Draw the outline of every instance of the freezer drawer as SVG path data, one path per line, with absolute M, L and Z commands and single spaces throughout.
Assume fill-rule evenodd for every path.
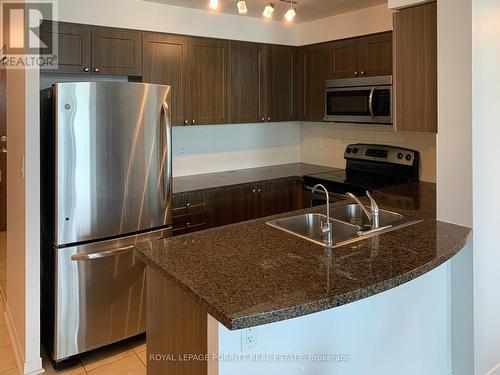
M 54 338 L 53 357 L 56 361 L 130 337 L 145 331 L 145 264 L 134 254 L 133 245 L 140 242 L 171 236 L 173 230 L 168 229 L 145 234 L 79 246 L 64 248 L 54 248 L 56 269 Z

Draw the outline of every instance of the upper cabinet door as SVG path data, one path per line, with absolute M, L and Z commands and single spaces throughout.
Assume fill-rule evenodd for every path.
M 322 121 L 325 115 L 325 81 L 333 78 L 332 51 L 332 43 L 326 43 L 312 46 L 302 47 L 299 54 L 299 104 L 300 102 L 299 111 L 300 120 L 305 121 Z
M 190 84 L 192 124 L 223 124 L 228 123 L 228 117 L 229 63 L 229 42 L 215 39 L 195 38 L 190 39 L 190 55 L 189 59 L 190 69 Z
M 143 82 L 158 84 L 162 84 L 171 86 L 171 116 L 173 125 L 182 125 L 187 124 L 191 119 L 189 109 L 189 38 L 156 34 L 143 34 Z
M 297 48 L 284 46 L 267 45 L 266 84 L 267 107 L 266 116 L 266 121 L 276 122 L 297 120 L 297 87 L 296 83 L 297 79 L 297 64 L 298 60 L 297 53 Z
M 393 59 L 392 48 L 392 32 L 385 32 L 387 33 L 377 34 L 362 38 L 360 41 L 360 51 L 359 72 L 360 76 L 375 76 L 392 75 L 392 63 Z
M 59 22 L 57 36 L 59 45 L 58 46 L 57 57 L 58 69 L 45 69 L 41 71 L 51 73 L 82 74 L 91 74 L 91 34 L 89 26 Z M 47 45 L 51 46 L 53 37 L 52 30 L 52 23 L 49 21 L 44 21 L 41 28 L 41 39 Z
M 141 34 L 140 32 L 107 28 L 97 27 L 92 30 L 92 64 L 93 74 L 110 75 L 137 76 L 141 76 Z
M 265 95 L 263 82 L 264 76 L 264 65 L 265 59 L 263 46 L 255 43 L 237 42 L 231 42 L 230 47 L 230 85 L 229 96 L 230 118 L 230 123 L 252 123 L 265 121 L 266 117 L 265 108 Z
M 352 78 L 360 76 L 360 69 L 359 65 L 360 57 L 359 39 L 355 38 L 353 39 L 342 40 L 333 43 L 333 59 L 334 73 L 332 78 L 338 79 L 345 78 Z
M 437 133 L 437 11 L 436 2 L 410 8 L 394 13 L 394 74 L 395 126 L 397 131 L 413 131 Z

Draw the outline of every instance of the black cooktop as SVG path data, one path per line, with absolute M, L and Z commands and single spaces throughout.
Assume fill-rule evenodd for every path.
M 355 194 L 364 194 L 366 190 L 371 191 L 377 189 L 403 184 L 411 181 L 409 179 L 393 176 L 354 170 L 337 170 L 339 171 L 334 171 L 310 175 L 304 177 L 304 182 L 306 186 L 312 187 L 317 184 L 322 184 L 331 192 L 343 194 L 347 192 L 351 192 Z
M 363 194 L 367 191 L 404 184 L 413 181 L 418 180 L 419 168 L 419 153 L 416 151 L 392 146 L 365 144 L 355 144 L 347 146 L 343 157 L 346 159 L 346 169 L 304 176 L 304 184 L 308 187 L 312 187 L 317 184 L 323 184 L 330 192 L 342 194 L 349 192 L 356 194 Z

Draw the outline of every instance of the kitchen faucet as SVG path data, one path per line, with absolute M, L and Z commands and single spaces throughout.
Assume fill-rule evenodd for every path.
M 318 184 L 313 187 L 312 192 L 312 196 L 319 188 L 323 189 L 326 195 L 326 212 L 327 222 L 325 223 L 321 222 L 321 228 L 322 232 L 325 236 L 325 245 L 329 248 L 333 247 L 334 244 L 333 239 L 333 225 L 330 219 L 330 200 L 329 193 L 323 184 Z
M 379 208 L 376 202 L 372 196 L 369 191 L 366 191 L 366 195 L 370 200 L 370 212 L 367 208 L 360 200 L 360 199 L 350 192 L 346 193 L 346 195 L 358 203 L 361 208 L 370 221 L 372 229 L 378 229 L 380 224 L 379 221 L 380 217 L 380 213 Z

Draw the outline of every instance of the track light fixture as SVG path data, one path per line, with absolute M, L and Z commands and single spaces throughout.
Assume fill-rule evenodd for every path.
M 271 2 L 269 2 L 266 6 L 263 12 L 263 16 L 267 18 L 271 18 L 273 14 L 274 10 L 274 4 Z
M 213 10 L 217 10 L 219 7 L 219 0 L 210 0 L 209 4 L 209 8 Z
M 290 9 L 285 13 L 284 18 L 285 18 L 287 22 L 292 22 L 295 17 L 297 13 L 297 12 L 293 5 L 293 2 L 290 2 Z
M 288 22 L 292 22 L 296 18 L 297 12 L 296 6 L 297 4 L 297 0 L 277 0 L 277 1 L 291 5 L 284 15 L 284 19 Z M 266 18 L 271 19 L 274 13 L 275 7 L 274 3 L 268 0 L 262 14 Z M 237 9 L 240 15 L 244 15 L 248 13 L 248 8 L 245 0 L 231 0 L 236 2 Z M 209 9 L 214 10 L 220 10 L 220 0 L 209 0 Z
M 237 7 L 240 15 L 241 14 L 246 14 L 248 10 L 247 7 L 246 2 L 243 0 L 241 0 L 237 2 Z

